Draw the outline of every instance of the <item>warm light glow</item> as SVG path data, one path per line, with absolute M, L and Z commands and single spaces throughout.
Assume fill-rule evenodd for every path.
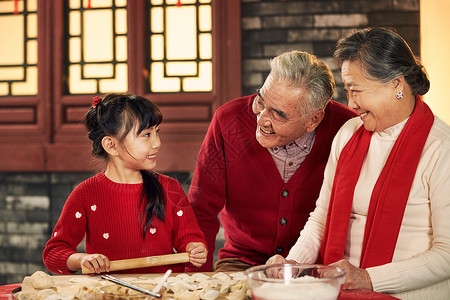
M 83 30 L 84 42 L 83 46 L 84 52 L 84 58 L 86 62 L 111 61 L 113 58 L 113 29 L 113 25 L 112 10 L 89 10 L 84 13 L 84 25 Z
M 83 66 L 84 70 L 85 77 L 90 78 L 109 78 L 113 76 L 113 72 L 114 72 L 112 64 L 89 64 Z
M 212 91 L 212 12 L 211 0 L 180 0 L 181 6 L 176 6 L 178 0 L 167 0 L 163 3 L 169 6 L 161 6 L 163 1 L 152 0 L 151 4 L 155 6 L 151 8 L 150 13 L 151 22 L 150 27 L 150 43 L 151 47 L 150 60 L 150 91 L 155 92 L 207 92 Z
M 151 9 L 151 16 L 150 20 L 151 24 L 151 31 L 154 33 L 159 33 L 163 32 L 164 28 L 163 15 L 163 8 L 161 7 L 155 7 Z
M 450 125 L 450 102 L 448 98 L 449 77 L 448 72 L 450 69 L 450 62 L 449 58 L 450 48 L 450 36 L 447 31 L 450 26 L 450 19 L 448 15 L 450 11 L 450 1 L 420 0 L 421 16 L 421 59 L 428 72 L 431 84 L 430 90 L 423 98 L 436 115 Z
M 127 12 L 125 9 L 121 9 L 116 11 L 116 15 L 115 26 L 115 30 L 116 34 L 126 34 L 128 30 L 127 29 Z
M 202 31 L 209 31 L 213 28 L 211 28 L 212 24 L 212 15 L 211 6 L 209 5 L 201 5 L 199 8 L 199 29 Z
M 36 0 L 29 0 L 26 12 L 23 1 L 18 1 L 18 14 L 14 14 L 14 8 L 13 1 L 4 1 L 0 2 L 0 34 L 0 40 L 2 44 L 0 48 L 0 96 L 36 95 L 38 92 L 38 71 L 37 67 L 38 59 L 38 43 L 37 39 L 38 33 L 37 10 L 37 4 Z
M 1 67 L 0 70 L 0 80 L 19 80 L 23 79 L 24 75 L 24 69 L 21 67 Z
M 152 92 L 180 92 L 180 79 L 176 78 L 168 78 L 164 77 L 164 67 L 163 63 L 152 63 L 150 72 L 151 74 L 150 79 L 152 83 Z
M 128 69 L 126 64 L 117 64 L 116 67 L 116 77 L 113 79 L 105 79 L 100 81 L 100 93 L 108 93 L 120 91 L 126 91 L 127 89 L 127 85 Z
M 24 34 L 23 36 L 24 16 L 22 15 L 18 15 L 12 16 L 9 15 L 5 16 L 0 16 L 0 40 L 3 45 L 0 50 L 0 65 L 7 65 L 24 64 Z M 7 47 L 4 45 L 8 45 Z
M 168 62 L 167 65 L 166 72 L 168 76 L 197 76 L 197 63 L 195 62 Z
M 74 63 L 78 63 L 81 62 L 81 50 L 80 52 L 81 46 L 81 39 L 79 38 L 70 38 L 69 41 L 69 57 L 70 61 Z
M 128 54 L 127 35 L 127 13 L 125 0 L 91 0 L 91 7 L 96 9 L 90 9 L 82 11 L 71 11 L 69 19 L 69 60 L 71 64 L 68 71 L 69 77 L 68 83 L 69 93 L 74 94 L 105 93 L 112 92 L 126 92 L 128 88 L 128 68 L 127 64 Z M 70 0 L 69 7 L 73 9 L 80 9 L 82 5 L 87 8 L 87 0 Z M 116 7 L 112 7 L 113 3 Z
M 212 46 L 211 48 L 212 42 L 212 35 L 207 33 L 205 34 L 200 34 L 199 39 L 200 46 L 199 44 L 200 52 L 200 58 L 203 59 L 211 59 L 212 57 Z
M 37 0 L 27 0 L 27 9 L 30 11 L 37 11 Z
M 159 34 L 154 34 L 156 35 L 152 35 L 151 40 L 151 54 L 150 56 L 152 60 L 163 60 L 164 56 L 164 36 Z
M 69 91 L 71 94 L 82 93 L 89 93 L 93 94 L 97 92 L 96 89 L 96 80 L 90 79 L 92 80 L 82 80 L 81 77 L 81 66 L 79 65 L 73 65 L 69 67 L 69 81 L 68 85 L 69 87 Z
M 12 83 L 11 87 L 13 96 L 14 95 L 35 95 L 38 93 L 37 80 L 38 75 L 38 71 L 37 67 L 29 67 L 28 69 L 27 67 L 26 81 L 22 82 L 18 82 Z
M 13 11 L 14 5 L 13 1 L 0 1 L 0 13 L 6 12 L 8 13 Z M 19 13 L 23 12 L 24 6 L 24 5 L 23 1 L 20 1 L 16 4 L 18 4 L 18 11 Z M 31 2 L 36 2 L 36 0 L 35 0 Z
M 197 26 L 196 18 L 197 20 L 196 10 L 195 6 L 184 6 L 180 7 L 170 7 L 166 9 L 167 30 L 166 34 L 167 46 L 167 59 L 195 59 L 197 55 L 196 30 Z
M 37 38 L 38 34 L 37 30 L 37 26 L 34 25 L 37 24 L 37 14 L 31 14 L 27 16 L 27 29 L 28 37 L 31 38 Z
M 69 33 L 72 35 L 80 35 L 81 33 L 81 22 L 80 24 L 81 18 L 81 12 L 79 11 L 71 11 L 69 14 Z
M 27 43 L 27 49 L 28 49 L 27 53 L 27 57 L 26 59 L 29 64 L 37 64 L 38 62 L 38 55 L 37 57 L 38 51 L 38 44 L 37 40 L 29 40 Z
M 187 78 L 183 80 L 184 86 L 185 91 L 210 91 L 212 88 L 212 80 L 211 76 L 212 70 L 212 63 L 210 62 L 202 62 L 199 66 L 199 76 L 196 78 Z
M 8 85 L 9 84 L 5 83 L 0 82 L 0 96 L 4 96 L 8 94 Z

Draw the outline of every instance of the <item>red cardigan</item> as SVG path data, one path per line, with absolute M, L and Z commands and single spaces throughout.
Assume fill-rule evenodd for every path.
M 323 173 L 330 151 L 332 140 L 340 127 L 349 119 L 356 115 L 345 106 L 333 101 L 326 106 L 324 119 L 318 127 L 312 151 L 287 183 L 283 181 L 269 152 L 259 144 L 255 137 L 256 129 L 256 117 L 251 108 L 254 95 L 233 100 L 220 107 L 214 115 L 200 151 L 188 198 L 194 210 L 199 224 L 205 235 L 209 251 L 208 262 L 201 267 L 201 271 L 211 271 L 216 237 L 220 224 L 217 216 L 220 212 L 220 220 L 224 228 L 226 241 L 224 246 L 219 252 L 219 258 L 236 258 L 253 265 L 264 264 L 268 258 L 277 253 L 286 256 L 298 238 L 310 213 L 314 208 L 323 180 Z
M 105 255 L 111 260 L 115 260 L 169 254 L 174 253 L 174 248 L 179 252 L 185 252 L 186 245 L 191 242 L 205 242 L 204 237 L 196 221 L 195 216 L 180 185 L 175 179 L 159 174 L 158 178 L 164 189 L 166 197 L 165 221 L 163 222 L 154 217 L 152 221 L 153 225 L 148 228 L 145 240 L 143 240 L 137 218 L 137 210 L 139 202 L 139 195 L 142 184 L 122 184 L 111 181 L 102 172 L 83 182 L 75 188 L 67 200 L 50 239 L 47 243 L 43 253 L 44 264 L 52 272 L 62 274 L 71 274 L 66 265 L 67 258 L 72 254 L 77 252 L 76 248 L 86 235 L 86 253 L 100 253 Z M 184 265 L 176 265 L 137 269 L 124 271 L 124 273 L 161 273 L 170 268 L 175 272 L 184 272 Z

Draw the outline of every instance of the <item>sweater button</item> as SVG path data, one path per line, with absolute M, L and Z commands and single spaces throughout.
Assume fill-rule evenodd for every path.
M 285 218 L 281 218 L 280 223 L 280 224 L 284 226 L 285 224 L 286 226 L 287 220 Z
M 277 254 L 281 254 L 283 252 L 283 248 L 282 247 L 278 247 L 277 246 L 276 251 Z
M 282 196 L 284 197 L 288 197 L 289 193 L 287 190 L 285 190 L 282 192 Z

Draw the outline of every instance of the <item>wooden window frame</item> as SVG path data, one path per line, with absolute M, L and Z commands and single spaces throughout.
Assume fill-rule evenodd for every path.
M 0 171 L 97 171 L 99 166 L 93 159 L 90 152 L 90 145 L 83 125 L 78 121 L 87 110 L 94 95 L 67 95 L 65 89 L 65 70 L 64 1 L 38 0 L 38 95 L 34 97 L 0 97 L 0 110 L 11 111 L 12 114 L 20 113 L 21 108 L 31 108 L 35 117 L 26 124 L 0 124 Z M 163 172 L 193 171 L 201 144 L 213 114 L 217 107 L 241 94 L 241 53 L 240 0 L 213 0 L 213 91 L 209 93 L 147 93 L 146 88 L 148 69 L 146 35 L 147 31 L 138 28 L 148 28 L 147 0 L 128 2 L 128 81 L 129 92 L 141 95 L 155 102 L 162 110 L 164 119 L 161 129 L 162 149 L 158 161 L 157 170 Z M 186 108 L 191 113 L 186 115 Z

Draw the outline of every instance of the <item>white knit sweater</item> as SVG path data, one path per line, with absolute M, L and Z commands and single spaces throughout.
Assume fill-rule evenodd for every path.
M 450 299 L 450 127 L 435 116 L 434 122 L 420 159 L 409 196 L 397 242 L 392 262 L 387 264 L 366 269 L 370 275 L 374 291 L 391 294 L 402 299 Z M 406 120 L 382 132 L 373 134 L 368 152 L 363 164 L 360 177 L 356 185 L 348 232 L 345 256 L 354 266 L 359 266 L 365 226 L 371 192 L 393 146 L 405 124 Z M 315 209 L 311 214 L 297 242 L 291 250 L 287 258 L 303 263 L 313 263 L 317 261 L 323 236 L 332 185 L 338 159 L 343 148 L 353 134 L 362 123 L 359 117 L 350 120 L 343 126 L 334 139 L 329 159 L 325 171 L 323 185 Z

